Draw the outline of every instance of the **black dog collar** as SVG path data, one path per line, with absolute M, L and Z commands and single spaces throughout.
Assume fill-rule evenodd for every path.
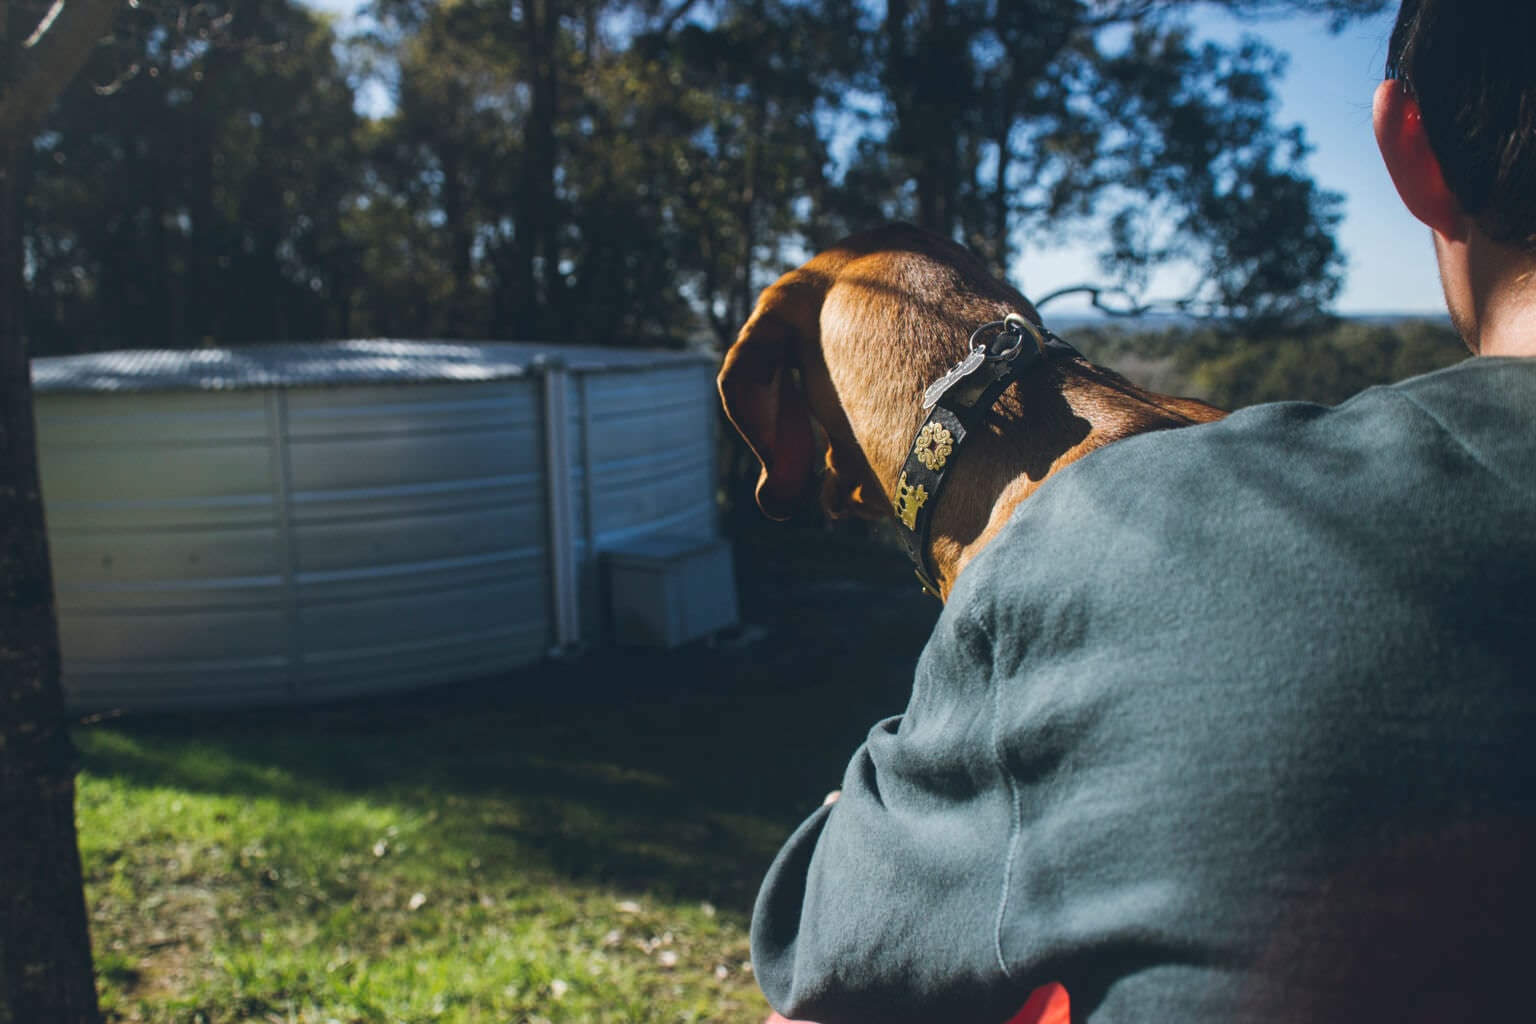
M 945 479 L 966 437 L 1014 381 L 1047 361 L 1051 350 L 1076 354 L 1076 350 L 1049 331 L 1018 314 L 1010 314 L 1003 320 L 984 324 L 971 335 L 969 353 L 924 391 L 924 408 L 931 410 L 916 435 L 900 475 L 894 500 L 899 535 L 925 591 L 940 598 L 926 555 L 933 509 Z M 982 340 L 988 331 L 995 331 L 989 340 Z

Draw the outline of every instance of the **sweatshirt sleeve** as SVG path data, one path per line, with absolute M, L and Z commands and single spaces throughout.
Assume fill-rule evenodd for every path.
M 809 817 L 781 849 L 759 893 L 752 933 L 754 969 L 770 1004 L 787 1016 L 832 1024 L 850 1020 L 989 1022 L 1007 1020 L 1039 981 L 1010 979 L 999 952 L 999 924 L 1008 885 L 1009 853 L 1018 823 L 1017 795 L 999 763 L 996 708 L 987 638 L 979 625 L 951 605 L 921 658 L 907 714 L 878 723 L 847 766 L 839 800 Z
M 753 963 L 768 1001 L 791 1018 L 838 1022 L 1000 1024 L 1042 983 L 1063 983 L 1077 1015 L 1096 1022 L 1405 1019 L 1370 1011 L 1397 1003 L 1477 1007 L 1503 997 L 1526 945 L 1498 940 L 1452 971 L 1403 974 L 1403 964 L 1440 962 L 1466 922 L 1427 910 L 1415 865 L 1428 864 L 1452 906 L 1488 936 L 1528 934 L 1531 901 L 1505 868 L 1530 861 L 1536 646 L 1536 545 L 1531 544 L 1531 431 L 1536 361 L 1475 364 L 1364 394 L 1333 409 L 1297 404 L 1253 407 L 1217 423 L 1125 439 L 1055 474 L 961 575 L 919 663 L 906 714 L 877 724 L 849 763 L 840 801 L 813 814 L 783 847 L 760 892 L 753 924 Z M 1423 1002 L 1428 985 L 1449 1001 Z

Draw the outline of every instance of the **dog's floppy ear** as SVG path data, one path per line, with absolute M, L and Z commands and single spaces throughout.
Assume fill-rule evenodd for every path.
M 757 503 L 766 516 L 779 520 L 786 519 L 805 497 L 813 481 L 815 445 L 809 407 L 794 371 L 797 328 L 774 310 L 758 307 L 726 354 L 717 383 L 727 416 L 750 447 L 762 466 L 756 489 Z
M 822 488 L 822 506 L 832 519 L 854 518 L 878 520 L 893 516 L 894 510 L 870 467 L 862 450 L 855 444 L 840 443 L 830 429 Z

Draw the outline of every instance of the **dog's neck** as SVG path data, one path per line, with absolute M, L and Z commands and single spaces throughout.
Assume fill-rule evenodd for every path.
M 1058 470 L 1106 444 L 1137 433 L 1187 425 L 1213 418 L 1215 411 L 1199 403 L 1152 394 L 1076 356 L 1059 358 L 1015 383 L 970 434 L 933 509 L 927 556 L 940 596 L 946 600 L 961 571 L 998 535 L 1017 507 Z M 885 494 L 894 507 L 898 480 L 914 431 L 909 413 L 886 431 L 858 431 Z
M 974 255 L 947 238 L 906 225 L 890 225 L 847 238 L 781 278 L 762 293 L 751 315 L 723 360 L 718 382 L 725 411 L 760 463 L 756 500 L 768 517 L 785 519 L 809 496 L 818 452 L 826 454 L 820 501 L 829 515 L 878 518 L 895 514 L 898 481 L 926 415 L 922 395 L 937 381 L 977 383 L 962 367 L 972 358 L 960 343 L 982 329 L 1019 317 L 1038 325 L 1038 314 L 1020 292 L 994 277 Z M 956 414 L 965 445 L 924 500 L 922 516 L 931 516 L 926 559 L 941 596 L 948 595 L 963 568 L 995 537 L 1013 513 L 1053 472 L 1103 445 L 1133 433 L 1212 420 L 1223 414 L 1208 405 L 1149 393 L 1067 351 L 1021 376 L 978 424 Z M 934 448 L 917 457 L 925 472 L 936 473 Z M 955 403 L 968 407 L 983 400 L 967 391 L 956 392 Z M 992 359 L 1010 359 L 1008 348 L 994 349 L 985 337 Z M 918 515 L 912 506 L 902 506 L 908 520 Z M 944 443 L 931 431 L 926 444 Z

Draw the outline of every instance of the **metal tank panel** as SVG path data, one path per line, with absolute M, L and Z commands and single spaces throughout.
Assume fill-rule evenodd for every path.
M 571 637 L 556 629 L 560 563 L 575 567 L 575 640 L 594 642 L 603 626 L 596 566 L 604 544 L 643 533 L 714 536 L 714 363 L 686 354 L 517 345 L 374 341 L 175 353 L 119 353 L 35 361 L 40 463 L 58 600 L 66 693 L 76 708 L 238 706 L 340 697 L 475 677 L 530 663 Z M 552 438 L 546 421 L 555 405 L 565 434 Z M 569 460 L 563 472 L 550 473 L 550 452 Z M 548 515 L 551 507 L 567 509 L 563 530 Z
M 232 700 L 258 702 L 279 698 L 286 692 L 287 614 L 283 600 L 284 542 L 276 513 L 269 410 L 261 391 L 235 394 L 167 394 L 148 404 L 139 395 L 38 395 L 39 455 L 67 684 L 72 699 L 85 704 L 114 703 L 115 692 L 124 690 L 155 704 L 195 700 L 216 678 L 218 691 Z
M 702 390 L 713 390 L 713 375 L 708 367 L 688 367 L 643 374 L 616 374 L 586 378 L 586 399 L 592 434 L 587 441 L 593 478 L 591 485 L 593 533 L 599 546 L 629 535 L 675 528 L 678 533 L 705 528 L 713 513 L 714 405 L 701 405 L 694 397 Z
M 605 629 L 600 580 L 600 554 L 638 536 L 659 534 L 698 538 L 712 537 L 716 531 L 715 470 L 716 401 L 713 363 L 696 363 L 637 372 L 585 373 L 575 379 L 577 389 L 575 435 L 580 438 L 577 486 L 581 535 L 577 543 L 583 620 L 593 624 L 591 631 Z
M 284 469 L 296 637 L 300 651 L 294 685 L 307 696 L 330 697 L 420 684 L 444 669 L 489 672 L 532 661 L 546 650 L 546 557 L 540 423 L 536 381 L 525 379 L 467 384 L 427 384 L 286 392 Z

